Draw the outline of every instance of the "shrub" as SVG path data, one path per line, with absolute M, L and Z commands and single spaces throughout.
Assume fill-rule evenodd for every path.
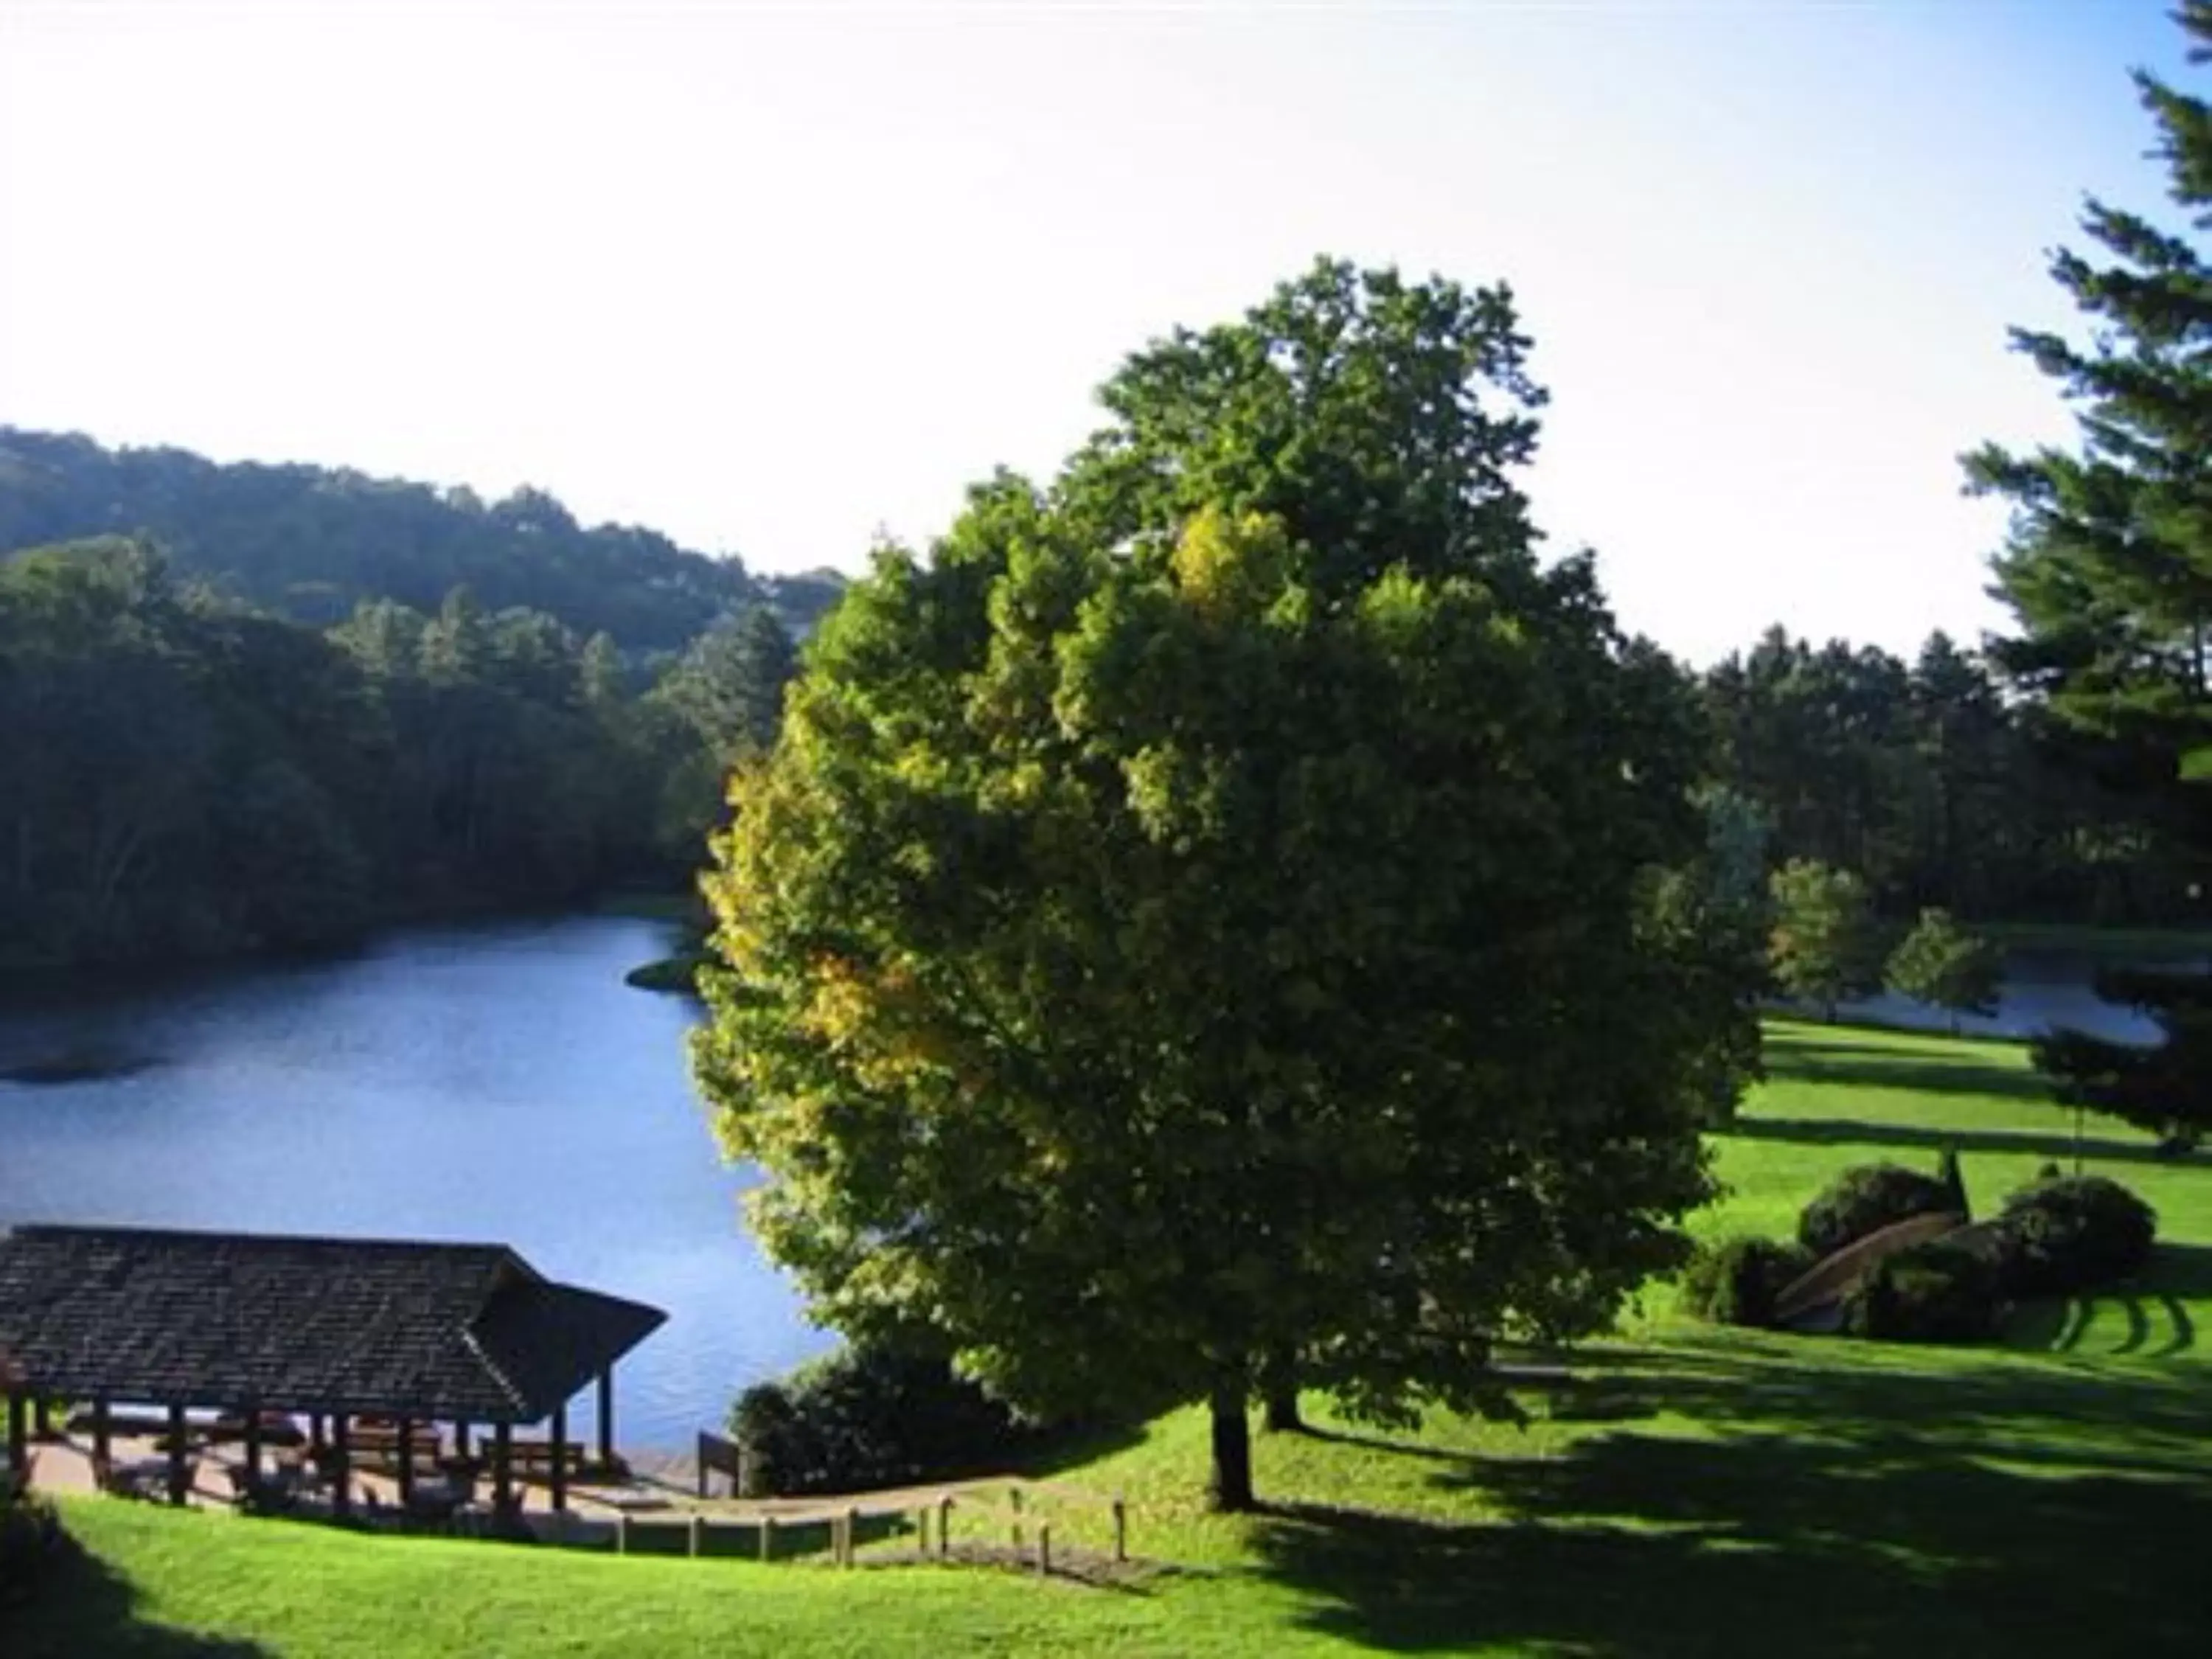
M 1813 1257 L 1796 1244 L 1746 1236 L 1699 1249 L 1685 1272 L 1683 1289 L 1684 1303 L 1693 1314 L 1717 1323 L 1767 1328 L 1773 1324 L 1775 1304 L 1782 1291 L 1811 1266 Z
M 1038 1431 L 971 1382 L 956 1375 L 945 1358 L 879 1346 L 847 1347 L 799 1368 L 787 1377 L 748 1388 L 732 1408 L 730 1429 L 744 1455 L 744 1490 L 747 1496 L 807 1495 L 897 1486 L 983 1470 L 1024 1447 Z
M 1825 1256 L 1883 1228 L 1917 1215 L 1950 1211 L 1956 1202 L 1950 1188 L 1942 1181 L 1891 1163 L 1857 1166 L 1846 1170 L 1803 1209 L 1799 1225 L 1799 1243 L 1817 1259 Z
M 2078 1176 L 2039 1182 L 2010 1195 L 1997 1224 L 2007 1237 L 2007 1289 L 2015 1295 L 2062 1294 L 2095 1287 L 2138 1272 L 2148 1261 L 2155 1234 L 2155 1212 L 2121 1183 L 2100 1176 Z
M 0 1607 L 23 1602 L 53 1572 L 70 1541 L 50 1501 L 18 1487 L 11 1475 L 0 1471 Z
M 1878 1263 L 1844 1298 L 1844 1329 L 1853 1334 L 1893 1340 L 1960 1342 L 1980 1340 L 1993 1334 L 2002 1302 L 1999 1270 L 1984 1254 L 1940 1239 L 1896 1252 Z

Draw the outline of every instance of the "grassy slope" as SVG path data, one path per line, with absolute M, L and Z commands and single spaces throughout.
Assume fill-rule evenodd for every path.
M 1363 1649 L 1577 1654 L 1856 1653 L 1898 1643 L 1961 1653 L 2202 1652 L 2201 1540 L 2212 1537 L 2212 1389 L 2194 1335 L 2212 1304 L 2212 1170 L 2157 1164 L 2136 1139 L 2097 1130 L 2090 1164 L 2133 1182 L 2160 1209 L 2165 1253 L 2145 1286 L 2016 1322 L 2008 1350 L 1942 1351 L 1711 1332 L 1674 1320 L 1663 1288 L 1625 1338 L 1592 1353 L 1572 1389 L 1525 1398 L 1536 1419 L 1527 1430 L 1437 1420 L 1419 1437 L 1383 1436 L 1326 1420 L 1321 1435 L 1261 1441 L 1258 1479 L 1277 1508 L 1249 1522 L 1204 1516 L 1194 1504 L 1206 1448 L 1202 1419 L 1180 1413 L 1067 1473 L 1087 1487 L 1130 1494 L 1138 1552 L 1180 1568 L 1124 1589 L 1097 1589 L 960 1569 L 836 1572 L 823 1566 L 609 1560 L 470 1544 L 355 1539 L 304 1528 L 85 1502 L 69 1513 L 98 1560 L 92 1579 L 0 1631 L 9 1659 L 76 1653 L 360 1655 L 1056 1652 L 1273 1655 Z M 1986 1207 L 2047 1158 L 2070 1158 L 2069 1121 L 2033 1095 L 2018 1048 L 1779 1024 L 1770 1033 L 1771 1079 L 1718 1153 L 1733 1194 L 1702 1231 L 1783 1231 L 1810 1189 L 1841 1164 L 1887 1155 L 1929 1167 L 1940 1142 L 1960 1146 L 1971 1192 Z

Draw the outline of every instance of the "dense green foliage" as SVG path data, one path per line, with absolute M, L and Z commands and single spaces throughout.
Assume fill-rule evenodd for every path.
M 806 1364 L 786 1379 L 754 1384 L 741 1394 L 731 1413 L 730 1432 L 743 1451 L 745 1494 L 764 1496 L 854 1492 L 899 1486 L 1006 1468 L 1028 1449 L 1038 1432 L 972 1382 L 956 1374 L 943 1354 L 877 1344 L 845 1347 Z
M 1844 1297 L 1844 1329 L 1850 1334 L 1884 1340 L 1969 1344 L 1986 1340 L 1996 1330 L 2002 1307 L 2003 1284 L 1999 1268 L 1988 1254 L 1940 1238 L 1894 1253 L 1877 1263 Z
M 1946 909 L 1933 907 L 1922 911 L 1918 921 L 1891 952 L 1883 971 L 1884 982 L 1894 992 L 1949 1012 L 1955 1034 L 1961 1013 L 1990 1014 L 1996 1011 L 2002 975 L 2002 956 L 1990 942 L 1961 928 Z
M 487 611 L 459 589 L 428 616 L 389 600 L 370 602 L 327 634 L 228 604 L 175 581 L 161 556 L 143 543 L 116 538 L 21 553 L 0 567 L 0 968 L 167 959 L 332 944 L 392 917 L 571 899 L 615 881 L 675 882 L 693 866 L 720 805 L 712 781 L 732 743 L 691 717 L 690 681 L 711 671 L 684 659 L 661 690 L 641 696 L 604 635 L 586 641 L 542 611 Z
M 1880 941 L 1864 883 L 1855 872 L 1799 858 L 1774 871 L 1771 882 L 1772 932 L 1768 960 L 1774 983 L 1785 994 L 1820 1004 L 1832 1020 L 1838 1002 L 1872 989 L 1879 983 Z
M 1893 1224 L 1920 1215 L 1944 1212 L 1957 1201 L 1951 1183 L 1891 1162 L 1855 1166 L 1841 1172 L 1804 1207 L 1798 1218 L 1797 1239 L 1815 1258 L 1824 1257 Z
M 2004 1268 L 2008 1289 L 2018 1295 L 2061 1294 L 2094 1289 L 2140 1273 L 2150 1257 L 2156 1231 L 2156 1214 L 2141 1198 L 2118 1182 L 2101 1176 L 2077 1176 L 2034 1182 L 2008 1196 L 1998 1224 L 2005 1238 Z
M 2120 788 L 2094 747 L 2030 698 L 2010 696 L 1999 666 L 1936 633 L 1910 664 L 1878 649 L 1832 641 L 1819 649 L 1774 629 L 1747 653 L 1727 659 L 1704 676 L 1701 692 L 1715 732 L 1714 777 L 1756 806 L 1767 825 L 1773 860 L 1809 860 L 1859 874 L 1878 913 L 1905 919 L 1930 906 L 1975 919 L 2164 924 L 2212 914 L 2190 887 L 2201 873 L 2171 817 Z
M 391 600 L 427 613 L 456 587 L 468 587 L 490 612 L 524 609 L 544 612 L 583 637 L 603 632 L 626 653 L 678 651 L 723 617 L 763 603 L 777 611 L 793 632 L 810 629 L 840 585 L 829 573 L 785 579 L 750 577 L 736 557 L 714 558 L 680 548 L 657 532 L 627 526 L 581 527 L 552 495 L 526 488 L 489 506 L 465 488 L 447 489 L 312 465 L 219 465 L 177 448 L 108 450 L 88 438 L 0 428 L 0 552 L 111 535 L 145 536 L 164 548 L 179 579 L 201 580 L 219 594 L 316 627 L 337 623 L 364 601 Z
M 1799 1244 L 1752 1236 L 1740 1236 L 1700 1246 L 1682 1278 L 1681 1301 L 1686 1311 L 1715 1323 L 1766 1328 L 1773 1324 L 1779 1294 L 1813 1265 L 1816 1256 Z
M 720 921 L 696 1066 L 729 1151 L 768 1171 L 750 1199 L 755 1228 L 829 1322 L 858 1338 L 903 1319 L 933 1324 L 1004 1396 L 1041 1409 L 1211 1401 L 1221 1502 L 1249 1503 L 1243 1407 L 1262 1376 L 1288 1370 L 1376 1417 L 1488 1398 L 1484 1362 L 1501 1335 L 1587 1334 L 1687 1248 L 1672 1224 L 1709 1194 L 1695 1133 L 1721 1032 L 1676 986 L 1708 968 L 1654 910 L 1654 872 L 1698 860 L 1707 840 L 1692 797 L 1703 747 L 1679 671 L 1613 629 L 1585 559 L 1541 567 L 1512 471 L 1529 453 L 1535 402 L 1508 295 L 1322 264 L 1236 324 L 1172 337 L 1129 361 L 1102 394 L 1114 420 L 1048 488 L 994 479 L 927 559 L 889 549 L 816 638 L 774 757 L 740 775 L 708 890 Z

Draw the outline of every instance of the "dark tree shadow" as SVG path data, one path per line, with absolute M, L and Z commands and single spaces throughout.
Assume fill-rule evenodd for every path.
M 1817 1146 L 1863 1144 L 1939 1152 L 1948 1147 L 1962 1152 L 2003 1153 L 2038 1158 L 2069 1167 L 2078 1148 L 2070 1134 L 2061 1132 L 1939 1129 L 1905 1124 L 1830 1118 L 1814 1120 L 1740 1115 L 1723 1133 L 1750 1139 Z M 2199 1160 L 2160 1152 L 2154 1144 L 2086 1137 L 2077 1145 L 2081 1157 L 2088 1160 L 2187 1168 Z
M 2022 1306 L 2008 1322 L 2002 1334 L 2006 1346 L 2060 1352 L 2077 1352 L 2103 1310 L 2110 1309 L 2127 1327 L 2125 1336 L 2111 1348 L 2094 1344 L 2094 1352 L 2165 1359 L 2194 1350 L 2197 1333 L 2184 1299 L 2212 1298 L 2212 1246 L 2159 1244 L 2144 1272 L 2136 1279 L 2084 1296 L 2047 1298 Z
M 1714 1427 L 1712 1441 L 1608 1433 L 1552 1458 L 1433 1458 L 1436 1485 L 1477 1492 L 1505 1514 L 1493 1525 L 1449 1524 L 1357 1510 L 1288 1504 L 1269 1510 L 1257 1534 L 1267 1571 L 1305 1596 L 1302 1622 L 1318 1631 L 1383 1650 L 1440 1651 L 1483 1644 L 1577 1655 L 1862 1654 L 1910 1646 L 1948 1652 L 2192 1654 L 2204 1650 L 2198 1560 L 2212 1525 L 2212 1457 L 2203 1448 L 2212 1413 L 2193 1385 L 2047 1367 L 1984 1375 L 1809 1372 L 1773 1357 L 1747 1360 L 1729 1376 L 1708 1369 L 1637 1376 L 1654 1409 L 1683 1412 Z
M 0 1652 L 14 1659 L 270 1659 L 270 1650 L 251 1642 L 180 1630 L 146 1622 L 138 1614 L 139 1593 L 128 1579 L 81 1548 L 72 1545 L 58 1555 L 46 1583 L 40 1584 L 27 1604 L 11 1608 L 0 1606 Z

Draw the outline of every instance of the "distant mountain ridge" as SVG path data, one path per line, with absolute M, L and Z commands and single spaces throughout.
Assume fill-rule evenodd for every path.
M 466 586 L 488 611 L 524 606 L 550 613 L 583 636 L 603 631 L 628 653 L 676 652 L 731 613 L 764 602 L 795 635 L 805 635 L 843 589 L 843 577 L 828 570 L 791 577 L 754 576 L 739 559 L 687 550 L 653 529 L 609 524 L 584 528 L 550 493 L 526 487 L 489 505 L 471 489 L 369 477 L 354 470 L 301 464 L 220 463 L 174 447 L 109 448 L 87 436 L 0 426 L 0 557 L 27 548 L 103 535 L 146 533 L 167 550 L 176 573 L 282 616 L 320 627 L 343 620 L 362 599 L 388 599 L 429 612 L 456 586 Z

